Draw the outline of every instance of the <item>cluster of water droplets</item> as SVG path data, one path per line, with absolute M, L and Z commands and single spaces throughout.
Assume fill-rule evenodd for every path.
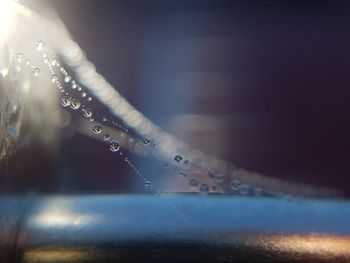
M 31 63 L 30 59 L 29 58 L 25 58 L 23 54 L 21 53 L 17 53 L 15 57 L 15 60 L 18 65 L 24 64 L 25 66 L 30 68 L 31 72 L 32 72 L 34 77 L 39 77 L 40 73 L 40 71 L 39 67 Z M 17 70 L 20 70 L 20 67 L 17 67 Z
M 116 128 L 120 130 L 124 133 L 128 133 L 129 131 L 124 125 L 113 120 L 109 119 L 105 117 L 103 117 L 102 120 L 107 124 L 111 125 L 111 126 Z
M 232 194 L 248 196 L 253 196 L 270 195 L 270 193 L 265 192 L 262 188 L 258 187 L 254 187 L 248 184 L 244 183 L 237 179 L 228 178 L 221 172 L 203 168 L 191 162 L 185 158 L 181 155 L 174 156 L 174 161 L 183 166 L 183 170 L 178 173 L 182 178 L 187 179 L 189 187 L 193 190 L 198 190 L 203 193 L 211 192 L 216 193 L 225 191 L 224 192 Z M 196 171 L 200 171 L 201 176 L 199 178 L 192 175 Z M 186 171 L 189 171 L 190 176 L 189 177 Z M 225 186 L 228 184 L 229 188 Z M 207 178 L 204 178 L 206 174 Z
M 46 51 L 44 42 L 40 40 L 36 44 L 36 49 L 42 56 L 44 64 L 47 65 L 49 76 L 46 76 L 55 87 L 62 93 L 61 102 L 61 107 L 75 111 L 81 110 L 83 116 L 92 122 L 96 122 L 92 129 L 92 133 L 99 138 L 109 146 L 109 150 L 113 153 L 119 153 L 120 157 L 124 155 L 121 149 L 121 144 L 117 138 L 113 138 L 108 132 L 104 132 L 103 127 L 95 121 L 93 111 L 87 104 L 93 100 L 84 89 L 68 72 L 59 62 L 58 59 L 51 59 Z M 176 155 L 173 159 L 174 163 L 166 167 L 180 167 L 178 172 L 182 178 L 188 181 L 190 191 L 198 191 L 203 193 L 214 192 L 222 192 L 221 186 L 225 181 L 225 177 L 220 173 L 209 170 L 205 170 L 201 167 L 192 163 L 182 155 Z M 242 195 L 261 195 L 265 192 L 260 188 L 255 188 L 234 179 L 229 182 L 230 188 L 229 192 Z M 19 64 L 24 64 L 29 67 L 35 78 L 41 76 L 41 71 L 39 67 L 31 63 L 30 58 L 25 58 L 23 54 L 19 53 L 15 56 L 15 61 Z M 131 161 L 128 157 L 124 157 L 125 163 L 142 179 L 144 186 L 148 189 L 152 188 L 151 182 Z M 129 130 L 122 124 L 103 116 L 102 123 L 120 131 L 121 136 L 125 137 Z M 150 138 L 138 139 L 134 139 L 130 135 L 129 142 L 133 142 L 135 146 L 142 146 L 148 148 L 157 147 Z M 211 183 L 208 183 L 208 178 L 202 181 L 193 175 L 196 170 L 204 171 L 209 176 Z M 79 92 L 77 96 L 73 97 L 72 92 Z
M 75 111 L 81 109 L 83 116 L 93 122 L 95 121 L 93 111 L 87 104 L 92 101 L 92 97 L 88 96 L 82 87 L 68 72 L 63 66 L 61 66 L 57 59 L 50 59 L 46 51 L 44 42 L 40 40 L 36 43 L 36 48 L 38 52 L 42 53 L 44 60 L 44 62 L 48 67 L 50 75 L 50 81 L 64 94 L 61 99 L 61 106 Z M 111 137 L 109 133 L 103 133 L 103 129 L 101 125 L 97 124 L 93 126 L 92 131 L 95 136 L 101 136 L 102 141 L 108 143 L 110 151 L 114 153 L 119 152 L 120 157 L 124 155 L 121 149 L 121 145 L 118 139 Z M 128 157 L 125 157 L 124 160 L 130 168 L 132 168 L 135 172 L 143 181 L 145 187 L 149 189 L 152 185 L 149 179 L 144 176 L 140 170 L 130 161 Z M 112 127 L 119 130 L 123 133 L 128 133 L 128 129 L 121 124 L 103 117 L 102 121 L 114 126 Z M 74 98 L 69 91 L 69 87 L 75 91 L 79 91 L 81 98 Z M 61 72 L 63 82 L 62 84 L 56 72 Z M 81 102 L 84 98 L 87 102 Z

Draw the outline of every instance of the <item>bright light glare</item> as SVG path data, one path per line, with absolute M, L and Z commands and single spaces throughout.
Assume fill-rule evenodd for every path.
M 9 30 L 11 22 L 11 17 L 13 13 L 15 1 L 13 0 L 0 0 L 0 43 L 3 42 L 6 34 Z

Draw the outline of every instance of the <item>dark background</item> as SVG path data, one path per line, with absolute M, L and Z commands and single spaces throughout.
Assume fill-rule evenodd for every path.
M 198 148 L 232 162 L 241 167 L 287 180 L 341 189 L 349 195 L 350 123 L 350 91 L 349 87 L 350 71 L 350 41 L 349 32 L 350 3 L 346 1 L 213 1 L 202 0 L 168 1 L 151 1 L 121 0 L 115 1 L 63 0 L 48 2 L 54 7 L 90 60 L 95 63 L 97 70 L 109 81 L 138 109 L 157 124 Z M 50 176 L 43 175 L 46 171 L 37 172 L 43 191 L 83 192 L 88 191 L 142 191 L 142 185 L 121 160 L 111 155 L 105 145 L 77 133 L 71 138 L 63 140 L 59 160 Z M 130 154 L 136 164 L 146 173 L 150 171 L 145 162 Z M 36 179 L 20 180 L 23 188 L 36 186 Z M 94 107 L 103 114 L 106 110 L 96 102 Z M 152 180 L 158 180 L 157 175 L 151 174 Z

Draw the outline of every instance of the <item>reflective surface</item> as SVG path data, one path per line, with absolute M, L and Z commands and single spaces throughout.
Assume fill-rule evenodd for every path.
M 164 196 L 124 195 L 91 195 L 87 196 L 64 196 L 39 197 L 32 199 L 30 207 L 22 220 L 17 243 L 17 258 L 21 262 L 199 262 L 350 262 L 350 227 L 348 223 L 350 216 L 350 203 L 342 201 L 296 199 L 292 200 L 268 198 L 252 198 L 215 196 L 171 195 Z

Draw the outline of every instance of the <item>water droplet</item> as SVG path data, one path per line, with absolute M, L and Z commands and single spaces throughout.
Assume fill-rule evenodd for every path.
M 103 122 L 106 122 L 108 120 L 106 119 L 108 118 L 104 117 L 102 118 Z
M 67 96 L 63 96 L 65 97 L 62 97 L 61 101 L 61 105 L 64 107 L 66 107 L 70 106 L 72 101 L 71 102 L 71 97 Z
M 151 186 L 151 182 L 148 180 L 147 179 L 144 183 L 144 185 L 146 188 L 150 188 Z
M 184 163 L 185 164 L 187 165 L 191 162 L 189 160 L 185 160 Z
M 81 91 L 82 89 L 79 85 L 78 87 L 78 91 Z
M 224 180 L 224 176 L 222 175 L 218 175 L 217 174 L 216 179 L 218 183 L 222 183 Z
M 101 133 L 102 129 L 102 127 L 98 125 L 96 125 L 95 127 L 94 125 L 93 131 L 96 135 L 97 134 Z
M 81 104 L 79 100 L 75 99 L 73 99 L 70 106 L 73 110 L 76 110 L 80 108 Z
M 84 92 L 80 95 L 84 98 L 84 96 L 85 98 L 87 94 Z
M 26 59 L 26 63 L 25 61 L 26 66 L 30 66 L 31 61 L 29 60 L 31 59 Z
M 38 40 L 36 44 L 36 47 L 37 51 L 42 51 L 44 48 L 44 42 L 42 40 Z
M 50 61 L 48 57 L 47 56 L 44 60 L 45 65 L 46 64 L 49 64 L 50 62 Z
M 70 82 L 72 78 L 68 75 L 66 77 L 65 75 L 64 82 L 66 83 Z
M 74 80 L 70 83 L 72 83 L 71 87 L 73 88 L 71 89 L 76 89 L 78 85 L 77 85 L 75 81 Z
M 182 156 L 178 155 L 176 156 L 175 156 L 174 160 L 178 162 L 181 162 L 183 160 Z
M 53 66 L 56 66 L 57 62 L 56 58 L 55 60 L 54 58 L 51 62 L 52 67 Z
M 201 184 L 200 187 L 200 191 L 203 192 L 208 192 L 209 190 L 209 186 L 206 184 Z
M 242 181 L 235 179 L 233 179 L 231 182 L 231 188 L 234 190 L 238 190 L 239 186 L 240 188 L 241 182 Z
M 84 117 L 89 118 L 92 116 L 92 110 L 90 108 L 86 108 L 82 110 L 84 113 Z
M 33 70 L 34 77 L 38 77 L 40 74 L 40 69 L 37 67 L 36 66 Z
M 93 119 L 95 118 L 91 117 L 88 119 L 92 122 L 95 120 Z
M 116 152 L 120 149 L 120 145 L 118 141 L 115 140 L 111 142 L 110 145 L 110 149 L 112 152 Z
M 92 97 L 88 97 L 87 101 L 88 99 L 88 101 L 92 101 Z
M 58 82 L 57 76 L 54 74 L 52 76 L 51 74 L 50 80 L 53 84 L 54 83 Z
M 108 141 L 110 137 L 109 134 L 104 134 L 103 136 L 103 140 Z
M 197 187 L 198 185 L 198 181 L 195 179 L 191 179 L 189 182 L 190 187 Z
M 143 143 L 144 143 L 145 146 L 149 146 L 150 144 L 150 140 L 148 139 L 144 139 Z

